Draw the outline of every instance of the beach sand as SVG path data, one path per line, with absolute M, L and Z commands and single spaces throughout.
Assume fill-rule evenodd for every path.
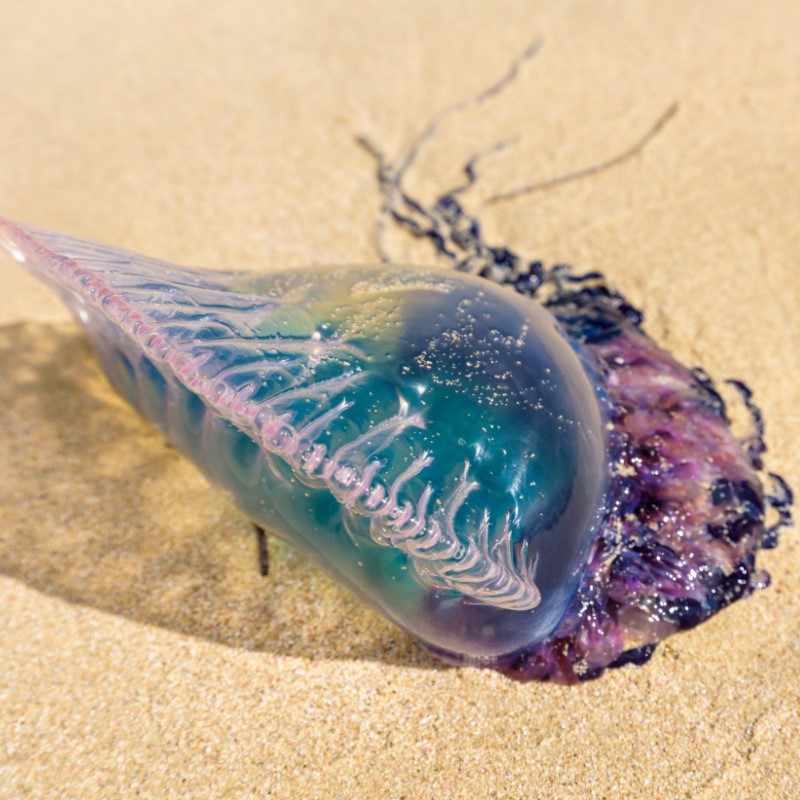
M 485 88 L 536 38 L 543 49 L 502 96 L 447 117 L 408 178 L 423 199 L 458 182 L 464 160 L 501 140 L 514 142 L 488 161 L 467 202 L 483 219 L 487 238 L 533 257 L 604 271 L 647 314 L 647 331 L 685 362 L 704 366 L 714 378 L 743 377 L 754 390 L 767 420 L 768 466 L 800 488 L 800 125 L 800 6 L 793 0 L 769 2 L 432 2 L 210 2 L 5 0 L 3 10 L 0 214 L 181 263 L 262 271 L 292 266 L 374 262 L 379 197 L 373 161 L 354 139 L 363 134 L 394 156 L 436 111 Z M 616 670 L 579 687 L 516 683 L 492 672 L 445 667 L 279 541 L 272 539 L 272 573 L 259 578 L 249 522 L 107 388 L 77 328 L 54 296 L 16 265 L 3 260 L 0 308 L 0 797 L 5 798 L 623 798 L 797 798 L 800 781 L 800 553 L 796 531 L 760 558 L 773 586 L 659 647 L 649 665 Z M 640 155 L 600 174 L 503 203 L 485 203 L 495 193 L 608 160 L 635 142 L 673 101 L 680 111 Z M 390 230 L 385 244 L 396 262 L 431 263 L 430 246 Z

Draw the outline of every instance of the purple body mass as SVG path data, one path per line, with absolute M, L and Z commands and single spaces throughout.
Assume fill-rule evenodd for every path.
M 765 498 L 759 475 L 761 447 L 751 452 L 732 434 L 724 403 L 703 373 L 685 368 L 610 304 L 608 297 L 578 290 L 573 296 L 565 295 L 551 308 L 574 336 L 589 336 L 584 345 L 598 360 L 611 409 L 613 477 L 609 509 L 597 535 L 581 584 L 564 619 L 548 641 L 500 665 L 509 675 L 567 682 L 596 676 L 604 667 L 647 661 L 658 641 L 677 631 L 695 626 L 729 604 L 766 585 L 769 577 L 754 565 L 757 549 L 774 546 L 776 529 L 764 527 Z M 598 338 L 594 319 L 610 324 Z M 769 501 L 781 506 L 787 498 L 784 492 Z

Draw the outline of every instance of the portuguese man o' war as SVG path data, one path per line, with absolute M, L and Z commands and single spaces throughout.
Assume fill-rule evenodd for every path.
M 406 194 L 402 178 L 440 119 L 436 118 L 394 166 L 377 154 L 386 216 L 431 243 L 457 270 L 388 264 L 255 274 L 186 269 L 121 250 L 0 220 L 0 241 L 14 258 L 51 284 L 78 318 L 112 386 L 186 455 L 259 526 L 289 540 L 378 610 L 449 662 L 495 668 L 513 677 L 568 682 L 595 677 L 606 668 L 647 661 L 659 640 L 700 622 L 769 581 L 754 562 L 758 549 L 775 546 L 780 528 L 790 523 L 791 492 L 783 480 L 772 474 L 770 494 L 762 487 L 763 422 L 746 386 L 736 383 L 754 424 L 745 440 L 733 434 L 724 402 L 705 372 L 683 366 L 643 332 L 641 314 L 597 273 L 579 276 L 567 268 L 523 260 L 509 248 L 486 245 L 479 221 L 466 212 L 458 196 L 476 180 L 475 159 L 466 166 L 467 182 L 427 206 Z M 499 92 L 519 65 L 476 99 L 479 103 Z

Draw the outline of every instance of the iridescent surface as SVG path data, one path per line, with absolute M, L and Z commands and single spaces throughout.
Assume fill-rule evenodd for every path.
M 572 602 L 606 504 L 609 474 L 605 427 L 591 354 L 564 334 L 550 314 L 524 298 L 476 279 L 436 270 L 383 266 L 286 273 L 264 277 L 186 270 L 107 247 L 2 223 L 2 238 L 10 253 L 56 286 L 82 323 L 114 387 L 152 421 L 256 522 L 294 542 L 383 613 L 446 657 L 478 663 L 508 658 L 548 639 Z

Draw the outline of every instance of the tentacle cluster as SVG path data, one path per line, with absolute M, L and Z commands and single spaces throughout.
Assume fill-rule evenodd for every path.
M 549 640 L 493 666 L 520 680 L 541 679 L 568 683 L 598 676 L 605 668 L 647 662 L 659 641 L 675 631 L 692 627 L 769 582 L 769 576 L 755 564 L 757 549 L 775 547 L 781 531 L 792 524 L 790 486 L 777 474 L 763 472 L 764 422 L 749 388 L 739 380 L 730 382 L 739 392 L 753 422 L 751 433 L 739 441 L 733 436 L 723 399 L 704 370 L 684 367 L 649 338 L 642 329 L 643 314 L 597 272 L 577 276 L 567 264 L 545 265 L 542 261 L 523 258 L 508 247 L 486 244 L 478 218 L 467 212 L 459 196 L 477 181 L 476 165 L 485 154 L 474 157 L 464 167 L 465 183 L 442 194 L 428 206 L 407 194 L 402 182 L 422 144 L 433 136 L 444 114 L 440 114 L 407 149 L 405 155 L 393 166 L 373 147 L 383 199 L 382 213 L 416 237 L 429 239 L 436 252 L 456 269 L 477 274 L 541 302 L 595 358 L 610 408 L 613 473 L 612 498 L 578 591 L 566 616 Z M 644 138 L 626 152 L 601 165 L 493 198 L 498 201 L 594 173 L 639 153 L 677 109 L 672 105 Z M 516 67 L 494 89 L 507 86 L 516 74 Z M 771 486 L 765 495 L 761 482 L 767 477 Z M 765 522 L 768 508 L 776 520 Z

